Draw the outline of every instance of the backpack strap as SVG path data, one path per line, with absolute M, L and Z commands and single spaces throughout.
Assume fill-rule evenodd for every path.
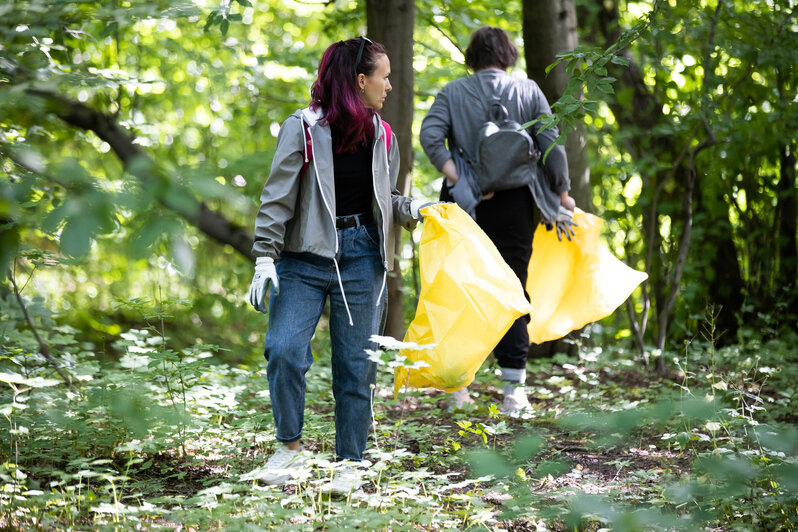
M 305 145 L 304 162 L 299 174 L 300 178 L 304 175 L 309 166 L 310 162 L 313 157 L 313 150 L 311 137 L 308 123 L 304 120 L 302 120 L 304 134 L 305 140 Z
M 509 114 L 506 108 L 502 103 L 502 98 L 507 90 L 507 86 L 501 88 L 498 94 L 493 94 L 489 96 L 485 90 L 481 80 L 476 74 L 472 75 L 475 79 L 478 89 L 482 96 L 486 109 L 487 121 L 496 121 L 508 119 Z
M 391 138 L 392 134 L 390 124 L 386 121 L 383 120 L 382 123 L 385 131 L 385 135 L 384 139 L 386 147 L 386 156 L 388 156 L 390 151 Z
M 309 128 L 317 122 L 322 116 L 321 111 L 306 107 L 300 111 L 303 128 L 305 144 L 304 149 L 304 162 L 299 173 L 300 177 L 305 173 L 313 157 L 313 152 L 312 139 Z

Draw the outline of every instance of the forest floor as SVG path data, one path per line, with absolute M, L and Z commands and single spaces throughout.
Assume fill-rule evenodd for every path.
M 432 389 L 403 390 L 395 402 L 391 370 L 381 365 L 363 487 L 345 498 L 329 498 L 322 488 L 334 472 L 334 406 L 327 344 L 322 337 L 314 343 L 318 359 L 309 372 L 303 444 L 311 457 L 309 469 L 283 487 L 265 486 L 257 476 L 276 445 L 264 365 L 233 367 L 219 362 L 211 345 L 173 352 L 162 337 L 145 330 L 131 330 L 114 347 L 124 354 L 114 363 L 99 363 L 91 352 L 76 350 L 70 368 L 79 380 L 74 392 L 65 388 L 47 368 L 22 359 L 25 343 L 5 352 L 0 373 L 4 382 L 3 413 L 9 422 L 1 452 L 0 530 L 35 529 L 116 530 L 139 529 L 210 530 L 308 529 L 425 530 L 487 529 L 492 530 L 794 530 L 798 521 L 798 432 L 794 424 L 798 352 L 791 342 L 779 341 L 721 348 L 697 343 L 673 360 L 674 372 L 660 380 L 622 349 L 581 348 L 578 356 L 533 360 L 528 365 L 527 390 L 533 408 L 517 419 L 501 415 L 501 383 L 490 358 L 469 388 L 475 405 L 452 411 L 446 394 Z M 73 330 L 56 331 L 67 346 Z

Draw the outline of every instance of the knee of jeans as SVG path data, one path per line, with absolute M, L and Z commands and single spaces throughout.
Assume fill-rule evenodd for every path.
M 267 343 L 264 354 L 270 366 L 275 365 L 281 367 L 297 369 L 305 371 L 309 368 L 308 360 L 313 358 L 307 356 L 309 345 L 296 341 L 292 338 L 286 338 L 281 340 L 272 340 Z

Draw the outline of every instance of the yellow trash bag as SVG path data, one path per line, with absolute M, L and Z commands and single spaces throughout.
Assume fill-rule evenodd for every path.
M 419 247 L 419 260 L 421 288 L 416 314 L 403 340 L 422 345 L 435 344 L 431 348 L 420 350 L 401 350 L 399 354 L 411 361 L 425 361 L 429 367 L 409 369 L 401 366 L 395 369 L 395 398 L 405 384 L 414 387 L 432 387 L 448 391 L 455 391 L 469 385 L 473 380 L 476 372 L 498 342 L 517 318 L 532 311 L 520 281 L 502 258 L 495 246 L 469 215 L 454 203 L 430 205 L 421 210 L 424 220 Z
M 574 214 L 575 234 L 572 241 L 558 241 L 555 230 L 548 231 L 541 225 L 535 231 L 526 287 L 534 308 L 528 328 L 531 343 L 539 343 L 560 338 L 571 331 L 608 316 L 629 297 L 634 289 L 647 278 L 647 274 L 630 268 L 614 256 L 606 246 L 600 242 L 600 234 L 603 222 L 600 218 L 577 209 Z

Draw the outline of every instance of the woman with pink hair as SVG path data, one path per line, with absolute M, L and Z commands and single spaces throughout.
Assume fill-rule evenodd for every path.
M 336 456 L 345 463 L 332 480 L 328 490 L 344 494 L 360 486 L 358 463 L 362 461 L 370 426 L 376 370 L 365 351 L 373 347 L 369 337 L 382 332 L 386 308 L 386 277 L 394 263 L 394 224 L 413 230 L 424 202 L 400 195 L 396 188 L 399 165 L 398 143 L 379 113 L 390 90 L 390 62 L 383 46 L 362 36 L 332 44 L 322 55 L 308 108 L 295 112 L 281 126 L 269 176 L 261 195 L 261 205 L 256 219 L 253 252 L 257 262 L 248 298 L 257 311 L 266 312 L 266 293 L 272 287 L 268 306 L 269 326 L 264 343 L 269 391 L 279 445 L 258 477 L 267 484 L 283 485 L 308 457 L 301 447 L 305 393 L 305 375 L 314 360 L 309 345 L 327 298 L 330 302 L 331 364 L 335 402 Z

